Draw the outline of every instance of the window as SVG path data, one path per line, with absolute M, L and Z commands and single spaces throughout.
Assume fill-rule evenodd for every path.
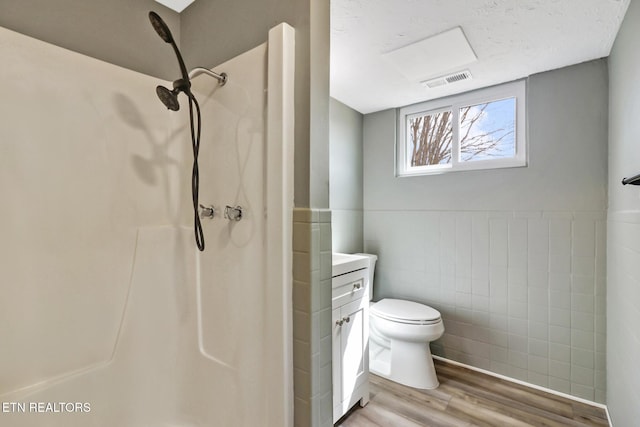
M 401 108 L 398 115 L 397 176 L 422 175 L 452 171 L 486 169 L 526 166 L 525 123 L 525 81 L 510 83 Z

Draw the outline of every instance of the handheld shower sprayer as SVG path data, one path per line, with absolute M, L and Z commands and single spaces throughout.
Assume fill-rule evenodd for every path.
M 172 90 L 160 85 L 156 87 L 156 92 L 159 98 L 168 109 L 175 111 L 179 111 L 179 105 L 177 97 L 181 91 L 191 97 L 190 88 L 191 84 L 189 76 L 181 54 L 175 42 L 171 32 L 167 25 L 158 14 L 152 11 L 149 14 L 149 18 L 152 25 L 157 34 L 167 43 L 171 44 L 177 58 L 182 76 L 182 78 L 174 81 Z
M 156 87 L 156 93 L 161 102 L 170 110 L 178 111 L 180 107 L 177 96 L 182 92 L 186 94 L 189 100 L 190 124 L 191 138 L 194 158 L 192 170 L 192 197 L 194 216 L 194 231 L 196 244 L 199 250 L 203 251 L 205 247 L 204 237 L 198 209 L 199 187 L 199 175 L 198 156 L 200 144 L 201 128 L 201 116 L 199 104 L 191 91 L 191 81 L 182 57 L 169 28 L 159 15 L 150 10 L 149 19 L 156 33 L 167 43 L 171 45 L 177 57 L 182 77 L 174 81 L 172 90 L 160 85 Z M 220 85 L 225 85 L 227 78 L 226 74 L 218 74 L 198 66 L 195 70 L 197 74 L 205 73 L 217 79 Z M 194 117 L 194 108 L 197 118 Z
M 158 14 L 150 10 L 149 14 L 149 18 L 154 29 L 161 38 L 167 43 L 174 44 L 175 46 L 174 40 L 172 34 L 170 30 L 166 24 Z

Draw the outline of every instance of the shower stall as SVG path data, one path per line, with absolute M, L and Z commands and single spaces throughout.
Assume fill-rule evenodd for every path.
M 206 75 L 193 78 L 191 89 L 201 103 L 202 131 L 199 153 L 199 203 L 214 207 L 213 217 L 200 217 L 207 250 L 200 252 L 193 241 L 193 205 L 190 185 L 192 152 L 187 111 L 169 112 L 156 98 L 157 79 L 109 64 L 0 28 L 0 55 L 9 59 L 0 70 L 5 85 L 0 102 L 0 213 L 0 399 L 1 426 L 267 426 L 279 427 L 292 425 L 291 310 L 291 232 L 293 201 L 293 29 L 284 23 L 270 30 L 265 43 L 214 68 L 230 77 L 223 87 Z M 223 215 L 226 206 L 242 209 L 241 219 Z

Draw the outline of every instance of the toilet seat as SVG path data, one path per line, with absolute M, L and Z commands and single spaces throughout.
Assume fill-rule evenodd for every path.
M 425 305 L 410 301 L 386 298 L 370 306 L 370 313 L 375 316 L 394 322 L 415 325 L 426 325 L 435 324 L 441 321 L 441 315 L 437 310 Z

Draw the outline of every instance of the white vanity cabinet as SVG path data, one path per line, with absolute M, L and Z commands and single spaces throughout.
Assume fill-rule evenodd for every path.
M 353 405 L 359 402 L 362 407 L 369 402 L 368 334 L 369 328 L 369 279 L 368 268 L 361 268 L 356 270 L 334 276 L 332 280 L 332 322 L 333 332 L 332 336 L 333 392 L 333 419 L 334 423 L 344 415 Z

